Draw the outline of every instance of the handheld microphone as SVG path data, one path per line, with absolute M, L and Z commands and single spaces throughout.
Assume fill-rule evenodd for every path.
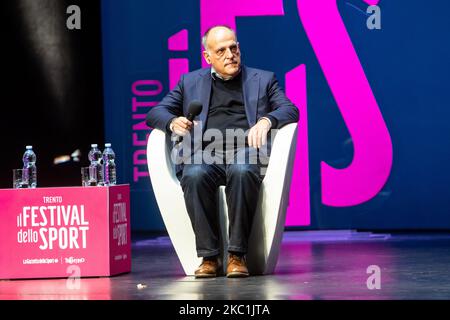
M 202 110 L 202 104 L 200 101 L 194 100 L 190 102 L 188 108 L 188 113 L 186 117 L 188 120 L 192 122 L 194 118 L 200 114 Z M 182 140 L 182 136 L 177 136 L 176 140 L 175 141 L 176 144 L 181 142 Z

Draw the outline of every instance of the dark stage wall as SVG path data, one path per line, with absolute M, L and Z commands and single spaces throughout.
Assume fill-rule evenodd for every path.
M 22 156 L 26 145 L 32 145 L 37 155 L 38 187 L 80 185 L 80 164 L 86 164 L 87 153 L 91 143 L 104 143 L 100 15 L 100 1 L 84 0 L 16 0 L 0 2 L 0 16 L 1 48 L 0 53 L 2 84 L 0 88 L 1 96 L 0 138 L 1 152 L 0 188 L 8 188 L 12 186 L 12 169 L 22 167 Z M 81 30 L 69 30 L 65 24 L 70 15 L 65 12 L 70 5 L 78 5 L 81 9 Z M 60 155 L 69 155 L 77 149 L 81 151 L 81 162 L 70 161 L 57 165 L 53 165 L 54 158 Z

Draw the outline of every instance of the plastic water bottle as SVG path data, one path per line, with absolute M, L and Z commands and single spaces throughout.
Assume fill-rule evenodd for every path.
M 36 159 L 36 155 L 33 150 L 31 146 L 26 146 L 26 150 L 23 156 L 23 168 L 25 171 L 23 179 L 24 180 L 23 187 L 27 187 L 36 188 L 37 184 L 37 176 Z M 28 183 L 28 186 L 25 185 Z
M 110 143 L 106 143 L 105 148 L 103 152 L 104 176 L 105 185 L 116 185 L 116 173 L 115 154 Z
M 95 167 L 96 169 L 96 175 L 97 185 L 101 187 L 104 183 L 103 174 L 103 166 L 101 162 L 102 160 L 102 154 L 100 150 L 99 151 L 98 146 L 97 144 L 93 144 L 91 145 L 91 149 L 89 152 L 88 157 L 90 161 L 90 167 Z

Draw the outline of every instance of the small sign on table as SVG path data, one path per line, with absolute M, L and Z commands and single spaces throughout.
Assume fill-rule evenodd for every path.
M 129 184 L 105 187 L 68 187 L 25 189 L 0 189 L 0 279 L 56 278 L 73 276 L 74 271 L 80 277 L 107 276 L 130 272 L 131 268 L 130 209 Z

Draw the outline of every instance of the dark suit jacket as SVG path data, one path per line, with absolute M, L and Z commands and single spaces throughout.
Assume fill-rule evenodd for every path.
M 242 74 L 243 92 L 245 109 L 250 128 L 255 125 L 258 119 L 265 116 L 276 120 L 271 129 L 278 129 L 289 123 L 297 122 L 299 118 L 299 114 L 298 110 L 287 98 L 279 86 L 276 78 L 273 72 L 242 66 L 241 70 Z M 211 90 L 211 85 L 212 77 L 210 68 L 204 68 L 189 73 L 182 76 L 176 87 L 164 97 L 162 101 L 148 112 L 146 120 L 148 127 L 157 128 L 168 132 L 168 126 L 173 118 L 187 115 L 189 103 L 195 100 L 200 101 L 203 106 L 202 112 L 194 119 L 201 121 L 203 125 L 203 131 L 206 127 L 206 123 L 208 115 Z M 181 168 L 179 166 L 177 173 Z

